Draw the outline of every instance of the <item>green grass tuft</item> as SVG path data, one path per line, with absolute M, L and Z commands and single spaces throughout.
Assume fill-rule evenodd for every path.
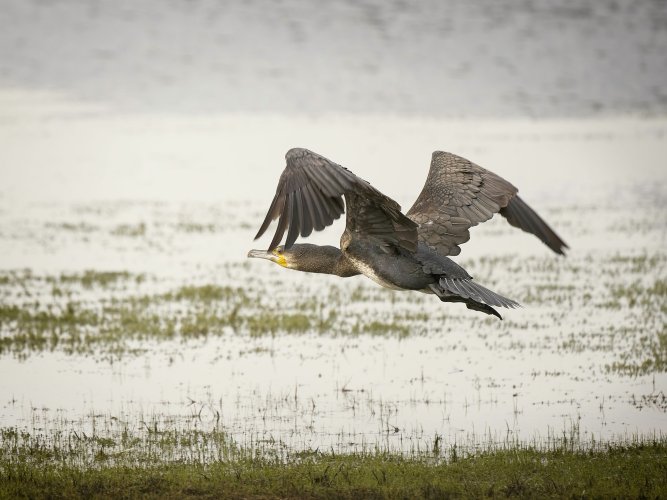
M 97 450 L 91 460 L 98 465 L 87 467 L 58 463 L 58 458 L 42 450 L 0 456 L 0 498 L 117 498 L 410 498 L 499 498 L 512 497 L 535 498 L 661 498 L 667 496 L 667 446 L 664 441 L 622 446 L 609 446 L 603 450 L 576 452 L 560 450 L 510 449 L 484 452 L 450 461 L 437 461 L 426 456 L 410 457 L 380 453 L 337 455 L 316 452 L 296 454 L 285 462 L 248 455 L 205 463 L 195 458 L 184 462 L 170 462 L 127 465 L 122 457 L 112 458 L 107 449 L 114 443 L 98 441 L 93 443 Z

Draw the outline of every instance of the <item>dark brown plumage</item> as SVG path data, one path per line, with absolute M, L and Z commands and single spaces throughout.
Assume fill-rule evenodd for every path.
M 396 244 L 408 250 L 416 251 L 417 241 L 416 224 L 402 214 L 400 205 L 345 168 L 317 154 L 305 149 L 293 148 L 286 153 L 287 165 L 280 178 L 274 198 L 264 221 L 255 237 L 256 240 L 265 232 L 272 220 L 279 218 L 278 226 L 268 250 L 276 248 L 287 230 L 285 248 L 289 249 L 299 235 L 306 237 L 314 230 L 321 230 L 330 225 L 344 213 L 343 195 L 347 205 L 347 226 L 351 231 L 367 234 L 389 244 Z
M 465 159 L 450 153 L 434 151 L 426 184 L 411 209 L 404 215 L 397 203 L 345 168 L 309 150 L 296 148 L 286 154 L 287 165 L 281 176 L 270 208 L 255 238 L 261 237 L 268 228 L 272 220 L 278 219 L 278 226 L 267 251 L 251 250 L 248 256 L 269 259 L 285 267 L 305 271 L 350 276 L 361 273 L 388 288 L 419 291 L 436 294 L 444 302 L 462 302 L 472 309 L 501 317 L 491 306 L 515 307 L 519 304 L 475 283 L 465 270 L 445 256 L 460 254 L 460 245 L 470 238 L 469 229 L 499 212 L 513 225 L 537 236 L 556 253 L 562 254 L 567 245 L 517 194 L 517 190 L 511 183 Z M 346 211 L 346 227 L 341 239 L 341 248 L 294 244 L 298 236 L 307 236 L 330 225 Z M 278 247 L 286 232 L 285 247 Z
M 431 166 L 424 187 L 414 204 L 406 214 L 409 218 L 419 224 L 419 239 L 437 252 L 446 255 L 458 255 L 460 251 L 460 244 L 467 242 L 470 237 L 469 228 L 492 218 L 495 213 L 501 213 L 512 225 L 535 235 L 556 253 L 563 255 L 567 244 L 517 195 L 518 189 L 501 177 L 463 158 L 451 153 L 437 151 L 432 154 Z

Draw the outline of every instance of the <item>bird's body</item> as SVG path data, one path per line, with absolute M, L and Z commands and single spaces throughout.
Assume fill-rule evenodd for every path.
M 362 274 L 384 287 L 395 290 L 413 290 L 437 295 L 443 302 L 463 302 L 469 308 L 501 317 L 491 306 L 517 307 L 518 303 L 497 294 L 477 284 L 463 268 L 446 256 L 460 253 L 460 245 L 469 239 L 469 228 L 492 217 L 498 211 L 512 224 L 536 235 L 554 251 L 562 254 L 566 245 L 541 218 L 516 195 L 517 189 L 502 178 L 464 159 L 449 153 L 435 152 L 425 186 L 412 208 L 404 216 L 398 204 L 346 169 L 311 151 L 295 148 L 286 153 L 287 166 L 281 176 L 275 197 L 257 236 L 261 236 L 273 219 L 279 218 L 278 227 L 268 251 L 251 250 L 248 256 L 268 259 L 288 268 L 309 272 L 332 274 L 344 277 Z M 298 235 L 307 236 L 314 230 L 322 230 L 345 211 L 347 215 L 346 229 L 341 237 L 340 248 L 294 243 Z M 278 245 L 287 230 L 287 238 L 284 248 Z
M 346 232 L 340 241 L 346 240 L 343 253 L 357 271 L 386 288 L 397 290 L 421 290 L 429 284 L 429 277 L 421 271 L 421 267 L 416 255 L 400 250 L 390 253 L 377 251 L 373 244 L 364 238 L 356 238 Z

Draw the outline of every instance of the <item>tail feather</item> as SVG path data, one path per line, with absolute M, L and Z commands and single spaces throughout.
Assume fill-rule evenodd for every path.
M 458 279 L 441 277 L 439 281 L 440 286 L 449 292 L 464 298 L 470 298 L 477 302 L 491 306 L 496 306 L 508 308 L 513 308 L 520 307 L 520 303 L 502 296 L 476 283 L 470 279 Z
M 490 306 L 476 302 L 473 300 L 468 300 L 465 302 L 468 309 L 478 311 L 487 314 L 495 316 L 501 320 L 503 319 L 501 315 L 494 309 Z
M 464 297 L 460 295 L 453 293 L 441 286 L 433 283 L 430 288 L 434 294 L 435 294 L 444 302 L 464 303 L 468 309 L 474 310 L 495 316 L 501 320 L 504 318 L 494 309 L 490 306 L 484 303 L 476 301 L 475 299 L 468 297 Z M 457 285 L 461 285 L 460 281 Z

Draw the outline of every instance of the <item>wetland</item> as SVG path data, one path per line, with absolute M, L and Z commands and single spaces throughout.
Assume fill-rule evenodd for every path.
M 667 394 L 667 219 L 664 168 L 666 123 L 660 120 L 465 122 L 395 118 L 272 119 L 215 117 L 156 121 L 133 115 L 120 120 L 67 114 L 3 123 L 3 185 L 0 203 L 0 469 L 3 495 L 127 496 L 435 497 L 453 496 L 571 496 L 588 490 L 599 496 L 663 496 L 666 462 Z M 554 257 L 539 241 L 496 218 L 475 229 L 457 259 L 480 283 L 523 304 L 521 309 L 503 311 L 503 322 L 427 296 L 382 289 L 362 277 L 343 278 L 294 272 L 244 257 L 249 249 L 268 243 L 251 241 L 274 189 L 292 133 L 309 139 L 315 126 L 331 135 L 330 147 L 366 130 L 370 148 L 341 147 L 341 162 L 408 207 L 423 183 L 430 155 L 424 154 L 423 171 L 408 183 L 397 174 L 405 158 L 385 152 L 379 161 L 371 157 L 395 136 L 410 137 L 409 148 L 428 150 L 445 136 L 454 149 L 509 178 L 520 187 L 522 195 L 572 247 L 566 258 Z M 103 161 L 114 166 L 102 184 L 77 163 L 69 164 L 62 148 L 74 132 L 86 140 L 78 162 L 96 163 L 106 136 L 116 145 Z M 272 140 L 253 168 L 230 169 L 247 161 L 243 138 L 259 130 Z M 134 161 L 140 144 L 147 149 L 169 148 L 167 165 Z M 199 169 L 183 171 L 177 165 L 199 143 Z M 343 227 L 339 223 L 309 240 L 335 244 Z M 206 154 L 215 156 L 222 137 L 227 147 L 214 166 Z M 509 151 L 525 152 L 508 163 Z

